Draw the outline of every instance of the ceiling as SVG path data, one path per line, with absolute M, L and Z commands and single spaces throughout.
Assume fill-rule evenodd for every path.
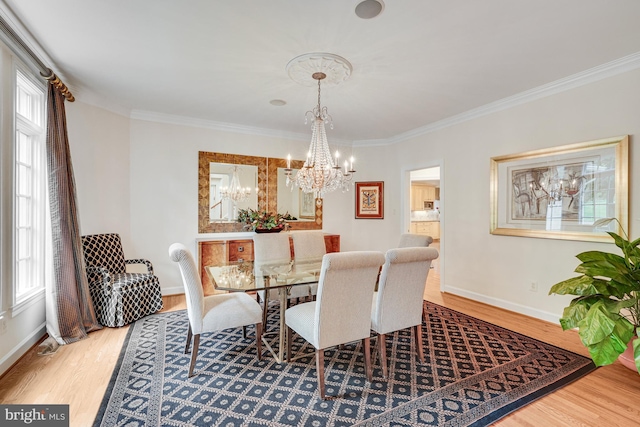
M 291 136 L 310 134 L 309 126 L 304 124 L 304 113 L 317 103 L 317 89 L 294 83 L 284 68 L 293 57 L 310 52 L 330 52 L 346 58 L 354 68 L 347 82 L 322 90 L 322 103 L 333 117 L 335 128 L 328 131 L 329 140 L 350 141 L 385 140 L 640 51 L 640 1 L 636 0 L 484 0 L 480 1 L 386 0 L 384 12 L 374 19 L 359 19 L 353 11 L 360 0 L 235 0 L 223 1 L 201 0 L 2 0 L 48 55 L 56 72 L 62 75 L 80 101 L 97 100 L 131 116 L 155 113 Z M 283 107 L 269 104 L 274 99 L 287 101 Z

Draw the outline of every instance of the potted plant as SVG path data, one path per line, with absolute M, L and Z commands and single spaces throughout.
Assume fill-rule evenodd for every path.
M 250 229 L 258 233 L 265 232 L 278 232 L 284 230 L 286 225 L 285 219 L 283 215 L 270 213 L 265 210 L 263 211 L 257 211 L 249 208 L 247 209 L 240 209 L 238 213 L 238 222 L 241 222 L 245 223 L 245 228 Z
M 640 372 L 640 306 L 640 239 L 630 241 L 623 229 L 624 238 L 613 232 L 607 232 L 613 238 L 616 246 L 622 250 L 622 255 L 599 251 L 587 251 L 576 256 L 582 262 L 575 270 L 580 276 L 574 277 L 556 284 L 551 288 L 549 294 L 577 295 L 564 310 L 560 323 L 564 330 L 578 327 L 580 340 L 587 348 L 595 365 L 600 366 L 611 364 L 626 350 L 631 352 L 636 370 Z M 601 227 L 615 220 L 619 224 L 616 218 L 606 218 L 595 222 L 593 227 Z

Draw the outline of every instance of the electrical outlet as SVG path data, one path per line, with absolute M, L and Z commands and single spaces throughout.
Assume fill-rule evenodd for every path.
M 5 333 L 7 329 L 6 320 L 5 318 L 0 318 L 0 335 L 4 334 Z
M 538 290 L 538 286 L 537 282 L 531 281 L 533 282 L 530 282 L 529 290 L 532 292 L 537 292 Z

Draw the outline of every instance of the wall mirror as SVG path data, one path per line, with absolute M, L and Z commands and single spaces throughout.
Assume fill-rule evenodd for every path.
M 242 231 L 243 224 L 236 222 L 237 210 L 249 208 L 260 210 L 266 209 L 267 193 L 267 159 L 262 157 L 206 152 L 199 152 L 198 195 L 198 233 L 205 233 Z M 237 171 L 241 186 L 250 188 L 250 194 L 246 200 L 235 202 L 222 198 L 222 189 L 230 185 L 234 171 Z
M 286 159 L 268 158 L 268 196 L 267 207 L 268 211 L 283 214 L 289 213 L 298 220 L 288 222 L 291 230 L 314 229 L 322 229 L 322 223 L 323 207 L 317 205 L 312 193 L 304 193 L 298 188 L 292 189 L 286 186 L 286 178 L 285 173 L 286 163 Z M 291 160 L 291 166 L 293 175 L 305 162 L 297 160 Z

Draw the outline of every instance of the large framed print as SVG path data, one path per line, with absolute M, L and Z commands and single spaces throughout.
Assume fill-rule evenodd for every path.
M 491 158 L 490 200 L 491 208 L 490 234 L 542 238 L 610 242 L 614 240 L 605 232 L 610 231 L 623 235 L 621 228 L 628 231 L 628 136 L 616 137 Z M 594 222 L 603 218 L 617 218 L 606 227 L 594 229 Z
M 383 181 L 376 181 L 374 182 L 356 182 L 356 210 L 355 219 L 384 219 L 384 206 Z

